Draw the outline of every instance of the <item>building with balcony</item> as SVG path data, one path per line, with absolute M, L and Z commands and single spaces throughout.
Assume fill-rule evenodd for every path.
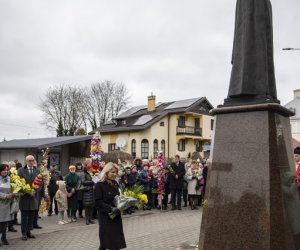
M 298 90 L 294 90 L 294 99 L 285 105 L 285 107 L 295 112 L 295 115 L 291 117 L 290 118 L 291 127 L 292 137 L 298 141 L 300 141 L 300 89 L 296 89 Z
M 175 154 L 179 154 L 181 158 L 186 158 L 195 152 L 199 152 L 202 157 L 207 157 L 207 152 L 211 143 L 213 127 L 213 117 L 208 113 L 213 107 L 208 100 L 204 97 L 176 101 L 172 102 L 156 103 L 156 97 L 152 95 L 148 97 L 148 104 L 131 108 L 117 116 L 110 122 L 98 128 L 102 136 L 102 147 L 104 151 L 109 151 L 117 149 L 130 153 L 134 157 L 138 157 L 144 159 L 149 159 L 156 158 L 158 150 L 162 150 L 167 158 L 172 158 Z

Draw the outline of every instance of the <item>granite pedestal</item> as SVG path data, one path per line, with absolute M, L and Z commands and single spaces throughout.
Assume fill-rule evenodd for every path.
M 289 197 L 290 185 L 285 183 L 285 178 L 295 172 L 293 157 L 290 126 L 289 116 L 294 115 L 291 111 L 279 105 L 280 104 L 263 104 L 228 107 L 223 107 L 212 110 L 215 120 L 214 135 L 208 173 L 207 190 L 206 196 L 208 203 L 204 208 L 200 233 L 199 250 L 226 250 L 241 249 L 245 250 L 274 249 L 298 249 L 295 245 L 299 239 L 300 227 L 291 225 L 294 218 L 289 212 L 289 201 L 297 202 L 297 197 Z M 288 185 L 286 193 L 284 185 Z

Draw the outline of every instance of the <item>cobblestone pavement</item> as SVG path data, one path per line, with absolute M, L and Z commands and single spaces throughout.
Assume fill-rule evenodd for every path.
M 174 250 L 179 247 L 197 243 L 199 238 L 202 209 L 196 210 L 190 210 L 190 208 L 183 208 L 183 211 L 163 211 L 159 210 L 143 211 L 136 211 L 135 214 L 123 216 L 123 226 L 128 250 Z M 85 225 L 85 219 L 80 219 L 76 222 L 71 223 L 64 225 L 58 225 L 56 216 L 44 216 L 38 222 L 44 229 L 36 229 L 31 232 L 37 237 L 26 241 L 21 240 L 20 226 L 14 226 L 19 231 L 16 233 L 8 232 L 7 236 L 10 246 L 1 246 L 1 249 L 9 249 L 14 250 L 27 249 L 36 250 L 40 249 L 47 250 L 59 249 L 70 250 L 68 249 L 77 250 L 95 250 L 99 248 L 98 227 L 98 223 L 94 225 Z

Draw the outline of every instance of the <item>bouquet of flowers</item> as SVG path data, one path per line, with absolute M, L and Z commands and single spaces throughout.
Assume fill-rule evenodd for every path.
M 138 202 L 137 199 L 130 196 L 123 195 L 121 194 L 122 195 L 117 195 L 115 198 L 115 205 L 118 210 L 123 211 L 133 206 L 136 206 Z M 108 214 L 110 219 L 114 219 L 116 216 L 117 215 L 113 212 L 111 212 Z
M 101 136 L 99 132 L 97 131 L 93 136 L 91 140 L 91 148 L 90 152 L 91 162 L 88 166 L 88 172 L 89 172 L 91 176 L 93 176 L 100 171 L 103 167 L 101 163 L 101 154 L 103 153 L 101 145 Z
M 20 178 L 20 176 L 18 176 L 17 171 L 15 168 L 11 168 L 10 171 L 10 186 L 13 191 L 13 195 L 14 193 L 16 197 L 17 196 L 23 194 L 28 194 L 32 195 L 33 193 L 33 191 L 29 184 L 26 184 L 26 180 L 24 178 Z
M 124 195 L 131 197 L 136 198 L 138 202 L 137 206 L 141 208 L 143 208 L 148 204 L 148 200 L 147 195 L 144 194 L 144 187 L 142 185 L 138 185 L 131 188 L 128 188 L 124 189 Z
M 172 165 L 168 165 L 167 167 L 170 173 L 170 174 L 175 175 L 175 172 L 171 166 Z

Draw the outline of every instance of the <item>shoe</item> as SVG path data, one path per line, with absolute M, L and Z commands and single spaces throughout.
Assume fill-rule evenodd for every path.
M 86 220 L 86 225 L 89 225 L 90 224 L 89 220 Z
M 81 215 L 79 215 L 79 218 L 85 218 Z
M 59 221 L 58 224 L 60 225 L 64 225 L 66 223 L 63 221 Z
M 30 233 L 28 233 L 27 236 L 27 238 L 33 238 L 31 239 L 36 238 L 35 236 Z
M 11 232 L 17 232 L 17 231 L 13 226 L 9 226 L 11 227 L 8 227 L 8 231 Z
M 122 214 L 125 215 L 127 214 L 125 210 L 124 210 Z
M 77 220 L 77 217 L 76 216 L 72 217 L 76 220 Z
M 33 226 L 34 229 L 42 229 L 42 227 L 38 225 Z
M 90 225 L 91 224 L 95 224 L 95 222 L 91 220 L 89 220 Z
M 182 208 L 181 207 L 177 207 L 178 210 L 182 210 Z
M 76 222 L 77 220 L 77 218 L 75 217 L 70 219 L 73 221 L 71 222 Z
M 50 213 L 48 213 L 47 216 L 52 216 L 52 214 Z
M 64 224 L 68 224 L 69 222 L 67 220 L 63 220 Z
M 171 210 L 176 210 L 176 207 L 174 206 L 173 205 Z
M 27 240 L 27 236 L 25 235 L 23 235 L 22 238 L 23 241 L 26 241 Z
M 3 238 L 2 236 L 1 240 L 4 246 L 5 245 L 9 245 L 9 243 L 6 238 Z
M 70 219 L 69 217 L 67 221 L 69 222 L 67 223 L 69 223 L 73 222 L 72 221 L 71 217 Z
M 12 224 L 17 225 L 22 225 L 17 221 L 16 221 Z

